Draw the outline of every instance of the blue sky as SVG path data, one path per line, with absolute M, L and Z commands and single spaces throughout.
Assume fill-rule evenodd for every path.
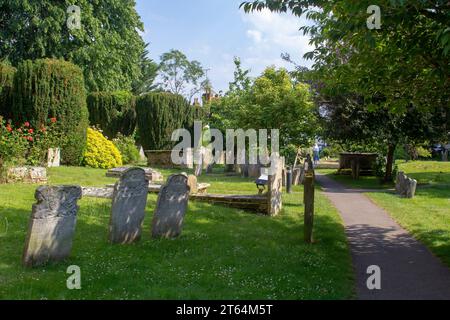
M 260 74 L 266 66 L 273 65 L 293 69 L 280 58 L 281 53 L 286 52 L 290 53 L 293 59 L 309 67 L 311 62 L 302 60 L 303 54 L 311 50 L 308 38 L 303 36 L 299 29 L 304 21 L 289 14 L 277 14 L 266 11 L 259 13 L 246 14 L 238 8 L 242 0 L 137 0 L 137 10 L 143 20 L 145 27 L 144 40 L 150 43 L 150 57 L 158 62 L 161 54 L 172 49 L 178 49 L 185 53 L 189 59 L 200 61 L 204 67 L 210 69 L 209 76 L 216 91 L 228 89 L 228 84 L 233 78 L 234 65 L 233 60 L 234 55 L 240 57 L 245 68 L 252 70 L 252 77 Z

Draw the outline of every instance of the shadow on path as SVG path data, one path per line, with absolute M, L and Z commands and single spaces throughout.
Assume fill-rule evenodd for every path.
M 365 300 L 376 300 L 380 299 L 397 300 L 426 300 L 431 299 L 450 300 L 450 270 L 422 244 L 416 240 L 405 230 L 396 223 L 384 210 L 377 206 L 358 190 L 348 189 L 337 182 L 323 175 L 317 175 L 317 181 L 323 188 L 323 192 L 339 211 L 343 219 L 351 251 L 353 263 L 356 274 L 357 298 Z M 368 267 L 373 265 L 380 266 L 382 290 L 368 290 L 367 285 L 367 279 L 371 276 L 367 272 Z

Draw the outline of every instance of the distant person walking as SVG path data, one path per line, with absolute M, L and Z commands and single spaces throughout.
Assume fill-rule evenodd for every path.
M 313 149 L 313 155 L 314 165 L 318 165 L 320 161 L 320 149 L 317 143 L 316 143 Z

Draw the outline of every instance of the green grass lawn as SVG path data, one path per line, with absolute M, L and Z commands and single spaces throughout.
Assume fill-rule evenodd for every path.
M 182 236 L 175 240 L 151 240 L 150 225 L 156 203 L 156 195 L 149 195 L 143 237 L 138 244 L 126 246 L 108 244 L 107 239 L 109 217 L 111 205 L 109 200 L 86 198 L 81 200 L 76 234 L 71 257 L 64 263 L 28 270 L 21 267 L 21 260 L 31 208 L 34 198 L 35 185 L 16 184 L 12 185 L 0 185 L 0 299 L 345 299 L 354 297 L 352 266 L 342 224 L 337 212 L 323 196 L 317 194 L 315 237 L 317 242 L 310 246 L 303 244 L 303 224 L 302 187 L 296 187 L 293 194 L 284 196 L 284 209 L 281 215 L 275 218 L 260 216 L 234 209 L 196 202 L 190 202 Z M 114 183 L 115 179 L 105 178 L 105 170 L 63 167 L 50 170 L 50 184 L 79 184 L 85 186 L 99 186 Z M 200 178 L 200 182 L 210 182 L 212 186 L 209 191 L 213 193 L 256 194 L 256 187 L 251 180 L 217 174 Z M 66 288 L 67 268 L 71 265 L 81 266 L 82 290 L 71 291 Z M 165 177 L 174 171 L 163 170 Z
M 393 218 L 417 238 L 430 248 L 433 253 L 439 257 L 450 267 L 450 162 L 419 161 L 415 162 L 407 162 L 402 161 L 398 162 L 399 170 L 403 171 L 409 176 L 418 180 L 419 186 L 414 199 L 404 199 L 391 192 L 384 190 L 378 190 L 382 192 L 374 192 L 366 193 L 368 197 L 381 207 L 388 211 Z M 360 181 L 354 181 L 349 177 L 333 175 L 333 172 L 328 171 L 329 176 L 351 187 L 359 188 L 363 186 L 367 188 L 380 189 L 380 183 L 374 178 L 365 178 Z

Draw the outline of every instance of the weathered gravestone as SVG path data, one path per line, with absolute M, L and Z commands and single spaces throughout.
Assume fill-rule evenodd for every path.
M 282 200 L 283 178 L 283 159 L 277 155 L 275 153 L 272 157 L 272 169 L 269 176 L 268 191 L 268 214 L 271 216 L 275 216 L 279 214 L 282 209 Z
M 114 187 L 111 218 L 110 217 L 109 236 L 110 242 L 116 244 L 128 244 L 140 240 L 142 223 L 145 217 L 145 210 L 147 199 L 149 182 L 144 170 L 140 168 L 131 168 L 124 173 Z
M 214 158 L 212 150 L 210 150 L 207 148 L 202 148 L 202 152 L 203 156 L 202 164 L 203 168 L 202 169 L 207 171 L 208 173 L 209 168 L 213 166 L 214 162 Z
M 190 189 L 190 194 L 197 194 L 198 192 L 198 180 L 196 176 L 194 175 L 189 175 L 188 178 L 188 185 Z
M 202 175 L 202 165 L 200 164 L 195 164 L 194 167 L 194 172 L 195 176 L 199 177 L 200 176 Z
M 301 167 L 297 167 L 293 169 L 293 185 L 296 186 L 301 185 L 303 182 L 304 172 L 304 168 L 302 165 Z
M 190 169 L 194 169 L 194 149 L 192 148 L 188 148 L 183 150 L 183 154 L 185 152 L 183 160 L 183 167 L 189 168 Z
M 61 156 L 61 152 L 60 148 L 50 148 L 48 149 L 47 158 L 47 167 L 60 167 Z
M 202 149 L 200 150 L 195 150 L 194 153 L 194 175 L 198 177 L 202 175 L 203 167 L 203 156 Z
M 81 187 L 75 186 L 41 186 L 36 191 L 35 196 L 37 203 L 33 205 L 32 212 L 23 257 L 23 264 L 28 267 L 40 266 L 50 262 L 56 262 L 66 259 L 70 254 L 72 246 L 72 242 L 76 226 L 78 207 L 77 202 L 82 196 L 82 192 Z
M 399 172 L 397 176 L 396 187 L 396 192 L 401 196 L 407 198 L 414 198 L 416 192 L 417 186 L 417 181 L 406 176 L 404 172 Z
M 166 185 L 163 186 L 159 194 L 152 226 L 152 234 L 153 238 L 176 238 L 181 234 L 188 203 L 190 189 L 188 185 L 188 177 L 185 175 L 172 175 L 168 180 Z

